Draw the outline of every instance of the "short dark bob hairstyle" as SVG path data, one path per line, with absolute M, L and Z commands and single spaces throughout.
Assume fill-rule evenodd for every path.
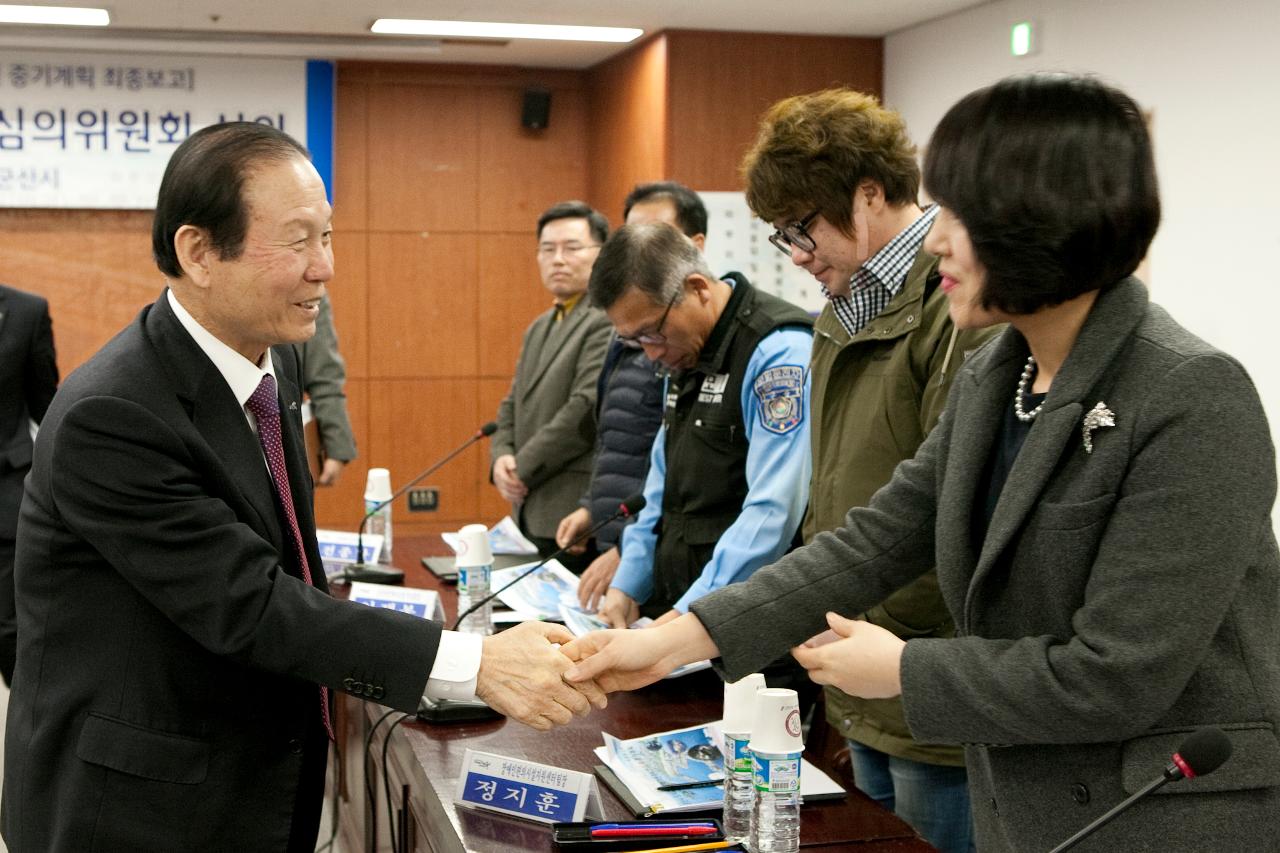
M 1160 205 L 1152 150 L 1144 116 L 1132 98 L 1092 77 L 1042 73 L 1008 78 L 965 97 L 948 111 L 935 131 L 925 157 L 924 181 L 931 196 L 954 214 L 966 228 L 977 257 L 987 270 L 982 306 L 1017 315 L 1060 303 L 1090 291 L 1108 288 L 1133 272 L 1144 257 L 1160 222 Z
M 243 196 L 244 181 L 253 168 L 264 163 L 284 161 L 295 157 L 310 160 L 306 148 L 286 134 L 269 126 L 250 122 L 228 122 L 203 128 L 190 136 L 173 152 L 162 179 L 153 220 L 152 239 L 153 256 L 161 272 L 172 280 L 184 276 L 174 245 L 175 233 L 185 224 L 205 229 L 220 259 L 233 260 L 241 255 L 249 219 L 249 212 Z

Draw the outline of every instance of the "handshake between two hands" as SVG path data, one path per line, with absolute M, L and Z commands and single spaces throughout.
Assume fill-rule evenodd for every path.
M 607 705 L 606 693 L 634 689 L 651 684 L 685 663 L 720 656 L 720 652 L 696 616 L 690 612 L 652 629 L 599 631 L 576 638 L 562 625 L 530 621 L 485 639 L 477 684 L 477 696 L 496 710 L 540 730 L 547 730 Z M 888 698 L 901 694 L 900 663 L 905 642 L 881 627 L 827 613 L 829 630 L 790 650 L 816 683 L 833 685 L 862 698 Z

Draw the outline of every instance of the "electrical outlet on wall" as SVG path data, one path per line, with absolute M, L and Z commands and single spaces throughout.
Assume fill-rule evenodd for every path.
M 419 512 L 436 511 L 439 507 L 439 491 L 436 487 L 411 488 L 408 493 L 408 508 L 410 512 Z

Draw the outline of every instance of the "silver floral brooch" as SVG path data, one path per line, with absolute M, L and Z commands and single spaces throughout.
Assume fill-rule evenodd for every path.
M 1105 402 L 1099 401 L 1083 418 L 1082 428 L 1083 444 L 1087 453 L 1091 454 L 1093 450 L 1092 433 L 1099 428 L 1115 426 L 1115 414 L 1106 406 Z

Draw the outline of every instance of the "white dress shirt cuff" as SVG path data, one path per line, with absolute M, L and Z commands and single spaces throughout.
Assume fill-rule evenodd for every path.
M 445 630 L 441 634 L 438 650 L 426 685 L 425 696 L 431 699 L 474 700 L 482 652 L 482 636 Z

